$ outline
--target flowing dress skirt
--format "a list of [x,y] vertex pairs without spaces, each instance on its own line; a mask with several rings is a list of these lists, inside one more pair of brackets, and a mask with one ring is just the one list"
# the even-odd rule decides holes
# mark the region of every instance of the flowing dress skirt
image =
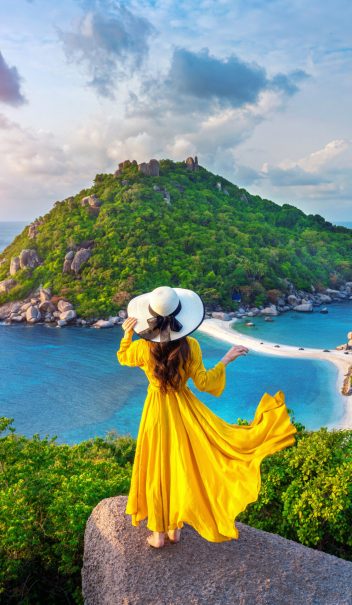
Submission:
[[158,386],[150,384],[142,413],[137,440],[130,490],[125,513],[132,515],[132,524],[138,526],[141,520],[148,518],[147,526],[151,531],[165,532],[169,529],[182,528],[184,523],[191,525],[202,537],[211,542],[220,542],[238,538],[238,531],[235,525],[236,517],[248,504],[257,500],[261,483],[260,464],[264,458],[294,443],[296,430],[290,419],[286,406],[283,392],[279,391],[273,396],[265,392],[256,410],[253,422],[247,426],[228,423],[217,416],[185,385],[180,391],[170,390],[164,395]]

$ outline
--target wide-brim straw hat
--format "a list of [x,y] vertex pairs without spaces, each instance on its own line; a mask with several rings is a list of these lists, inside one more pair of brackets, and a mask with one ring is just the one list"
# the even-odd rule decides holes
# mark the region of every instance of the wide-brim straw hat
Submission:
[[205,309],[204,304],[200,296],[195,292],[191,290],[182,288],[174,288],[167,286],[160,286],[152,291],[135,297],[130,301],[127,307],[127,311],[128,317],[133,317],[137,319],[134,329],[135,333],[147,340],[154,342],[167,342],[177,340],[188,335],[198,328],[205,316]]

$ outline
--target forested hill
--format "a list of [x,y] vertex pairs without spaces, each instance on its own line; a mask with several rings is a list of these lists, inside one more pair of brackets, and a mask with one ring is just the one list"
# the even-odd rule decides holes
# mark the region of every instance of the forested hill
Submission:
[[307,215],[288,203],[281,206],[260,197],[252,195],[223,178],[208,171],[190,158],[185,162],[174,162],[170,160],[153,161],[138,166],[136,162],[123,162],[115,174],[97,174],[91,187],[55,204],[47,214],[25,228],[0,255],[0,303],[24,298],[41,284],[52,289],[53,294],[64,295],[72,302],[81,316],[103,315],[115,312],[132,296],[165,284],[196,289],[207,303],[218,303],[230,309],[233,289],[241,290],[243,300],[259,305],[266,302],[269,291],[285,292],[290,281],[299,289],[307,290],[338,287],[340,283],[352,279],[352,230],[332,225],[319,215]]

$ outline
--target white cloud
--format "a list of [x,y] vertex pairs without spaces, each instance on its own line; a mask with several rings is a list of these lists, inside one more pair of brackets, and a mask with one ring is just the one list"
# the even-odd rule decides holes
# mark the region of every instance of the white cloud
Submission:
[[351,141],[343,139],[337,139],[329,142],[322,148],[309,154],[309,155],[295,161],[289,160],[285,160],[279,163],[279,167],[284,170],[296,167],[299,167],[308,172],[319,172],[320,169],[327,164],[331,163],[332,160],[347,150],[351,147]]
[[[324,208],[325,200],[330,201],[331,212],[352,193],[349,117],[350,80],[349,17],[352,4],[343,0],[339,12],[332,1],[308,4],[302,14],[302,0],[233,3],[229,0],[174,3],[170,0],[132,0],[127,7],[114,0],[69,0],[62,5],[55,3],[43,11],[40,3],[34,2],[19,14],[8,0],[9,10],[0,24],[0,34],[7,45],[6,54],[25,76],[30,104],[6,107],[7,117],[0,116],[1,141],[0,184],[3,190],[1,216],[12,217],[14,212],[28,216],[27,207],[33,213],[89,184],[96,173],[114,170],[118,162],[129,157],[141,161],[154,157],[170,157],[176,160],[197,154],[201,164],[243,186],[257,186],[257,193],[280,202],[295,202],[301,207],[314,200]],[[54,32],[61,28],[61,40],[72,62],[68,67]],[[48,40],[54,61],[47,67]],[[301,87],[305,70],[313,76]],[[245,78],[246,89],[238,86],[240,75]],[[22,128],[14,123],[20,111]],[[210,73],[225,76],[207,79]]]
[[151,24],[144,18],[133,13],[122,4],[115,2],[112,11],[108,8],[84,13],[77,26],[71,31],[63,31],[58,27],[58,34],[63,46],[68,61],[83,65],[90,78],[88,83],[100,96],[114,99],[117,81],[130,77],[132,71],[140,68],[148,54],[148,40],[153,31]]
[[0,152],[2,159],[0,170],[0,217],[4,220],[22,220],[33,219],[50,209],[54,201],[65,198],[88,184],[93,175],[87,177],[86,166],[86,158],[79,157],[72,157],[70,146],[60,144],[53,133],[47,131],[22,128],[18,123],[9,123],[3,131],[0,141]]
[[350,216],[352,209],[352,180],[350,167],[352,163],[352,148],[351,141],[346,139],[334,139],[322,147],[296,160],[286,159],[276,164],[264,162],[260,171],[249,170],[247,175],[245,166],[243,173],[244,178],[252,188],[275,201],[279,198],[281,202],[287,201],[297,205],[308,213],[319,213],[333,220],[333,216]]
[[120,161],[129,158],[142,162],[152,157],[161,158],[169,157],[179,161],[190,155],[198,154],[200,163],[233,179],[236,168],[234,151],[240,142],[251,134],[258,123],[268,118],[284,99],[279,97],[281,93],[264,91],[256,104],[248,104],[240,108],[210,111],[207,115],[192,112],[183,116],[176,112],[156,113],[154,120],[150,115],[131,111],[130,115],[120,118],[100,112],[92,116],[72,132],[69,140],[63,141],[49,131],[29,129],[3,119],[3,135],[0,142],[0,154],[4,158],[0,170],[0,176],[5,199],[14,200],[18,195],[18,182],[20,178],[23,191],[21,198],[28,200],[29,205],[34,198],[36,208],[43,207],[49,208],[53,198],[65,197],[90,184],[96,173],[114,171]]

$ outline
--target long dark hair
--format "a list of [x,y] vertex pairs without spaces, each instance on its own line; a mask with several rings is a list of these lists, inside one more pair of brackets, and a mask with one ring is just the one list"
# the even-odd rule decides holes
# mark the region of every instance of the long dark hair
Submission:
[[167,391],[167,386],[177,389],[179,386],[181,378],[179,371],[180,365],[181,363],[184,370],[190,355],[190,348],[186,337],[183,337],[174,341],[160,343],[158,342],[149,342],[150,350],[155,362],[154,375],[161,383],[161,388],[163,391]]

